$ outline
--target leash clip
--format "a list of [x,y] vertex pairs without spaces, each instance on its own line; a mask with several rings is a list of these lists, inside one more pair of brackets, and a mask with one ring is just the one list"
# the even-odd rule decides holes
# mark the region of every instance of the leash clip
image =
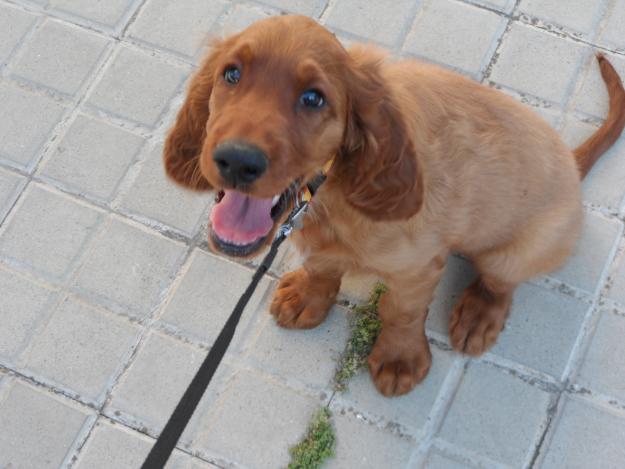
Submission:
[[302,204],[295,208],[295,209],[291,216],[290,221],[290,225],[295,229],[301,229],[303,226],[303,218],[307,210],[308,206],[308,202],[304,201]]
[[276,238],[289,236],[294,229],[301,229],[303,226],[303,218],[307,210],[309,202],[302,197],[300,193],[294,196],[294,207],[286,221],[279,228],[276,234]]

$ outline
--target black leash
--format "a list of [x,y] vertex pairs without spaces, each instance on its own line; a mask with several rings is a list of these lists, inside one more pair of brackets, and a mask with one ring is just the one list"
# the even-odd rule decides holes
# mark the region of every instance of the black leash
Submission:
[[[214,374],[225,354],[234,334],[242,314],[262,277],[269,269],[277,254],[279,247],[291,232],[293,228],[301,226],[301,220],[307,209],[308,201],[302,199],[300,193],[295,196],[295,207],[284,224],[280,226],[279,230],[272,243],[269,251],[254,274],[249,285],[239,300],[212,347],[176,407],[140,469],[160,469],[164,467],[206,390]],[[306,185],[312,197],[325,178],[321,175]]]

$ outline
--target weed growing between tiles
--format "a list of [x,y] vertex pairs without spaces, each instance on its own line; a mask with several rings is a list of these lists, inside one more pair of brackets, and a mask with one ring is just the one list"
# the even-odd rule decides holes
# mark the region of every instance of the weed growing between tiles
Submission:
[[306,435],[302,441],[290,449],[292,460],[287,469],[316,469],[320,468],[326,459],[333,456],[334,452],[336,439],[332,425],[331,418],[331,412],[328,408],[323,407],[315,413],[309,425]]
[[[334,392],[345,392],[348,388],[348,381],[366,366],[366,360],[381,329],[382,324],[378,314],[378,307],[381,296],[388,289],[379,282],[374,288],[367,303],[352,307],[354,314],[351,320],[351,334],[343,353],[339,358],[333,381]],[[336,440],[332,423],[332,413],[326,406],[314,413],[306,434],[302,441],[290,449],[291,459],[288,469],[318,469],[322,466],[326,459],[333,456]]]
[[381,321],[378,315],[378,307],[381,296],[386,290],[385,284],[377,283],[374,288],[367,303],[352,308],[354,315],[351,322],[351,335],[344,352],[339,359],[337,368],[334,378],[334,390],[340,392],[346,391],[348,381],[366,366],[366,361],[376,339],[380,332],[382,325]]

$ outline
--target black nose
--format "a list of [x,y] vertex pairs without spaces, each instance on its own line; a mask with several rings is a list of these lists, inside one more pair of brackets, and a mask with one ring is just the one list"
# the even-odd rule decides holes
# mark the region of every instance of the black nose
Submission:
[[213,158],[224,180],[235,187],[241,184],[250,184],[260,177],[264,172],[268,165],[268,161],[263,151],[257,147],[253,145],[240,142],[225,142],[217,146],[213,154]]

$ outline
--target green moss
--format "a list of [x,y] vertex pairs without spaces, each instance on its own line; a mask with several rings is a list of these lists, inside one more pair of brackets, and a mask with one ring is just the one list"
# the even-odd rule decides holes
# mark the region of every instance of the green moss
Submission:
[[335,442],[336,438],[331,423],[331,414],[330,410],[324,407],[315,414],[310,424],[305,438],[295,446],[290,449],[291,461],[287,469],[316,469],[320,468],[326,459],[334,455]]
[[350,379],[358,373],[360,369],[366,366],[366,361],[376,339],[380,332],[382,325],[378,313],[378,307],[381,296],[387,289],[385,285],[378,283],[374,288],[367,303],[353,308],[354,314],[351,323],[351,336],[343,353],[338,362],[337,370],[334,377],[334,387],[336,391],[344,392],[347,388],[347,384]]

